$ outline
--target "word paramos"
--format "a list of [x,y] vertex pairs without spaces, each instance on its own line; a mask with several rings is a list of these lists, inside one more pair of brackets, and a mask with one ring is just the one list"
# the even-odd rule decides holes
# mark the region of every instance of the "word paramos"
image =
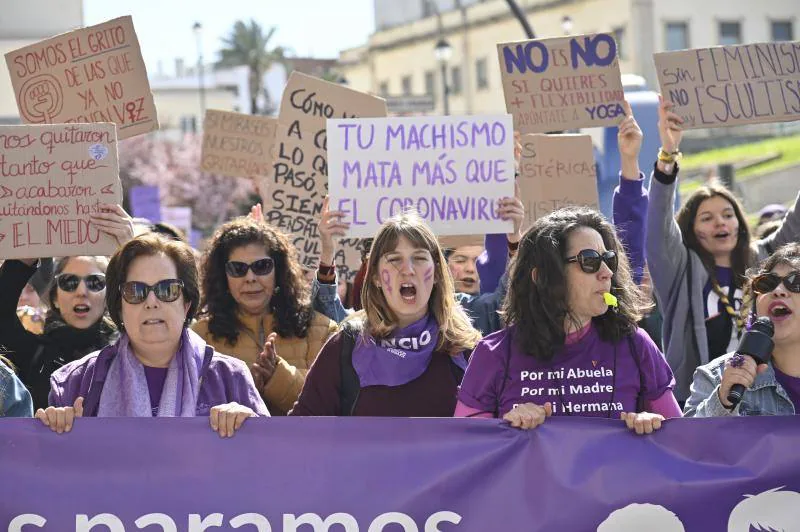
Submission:
[[[334,513],[323,520],[317,513],[306,513],[301,515],[289,514],[282,514],[282,527],[274,529],[274,532],[329,532],[333,529],[344,532],[359,532],[361,529],[355,517],[346,513]],[[410,515],[399,512],[387,512],[374,517],[365,532],[382,532],[390,525],[399,525],[403,532],[444,532],[438,526],[443,523],[458,525],[463,518],[458,514],[450,511],[440,511],[428,516],[421,529]],[[123,532],[134,530],[129,523],[127,527],[120,518],[112,514],[104,513],[90,517],[86,514],[75,515],[75,532]],[[141,516],[134,521],[135,531],[158,525],[162,532],[177,532],[178,528],[174,519],[168,515],[161,513],[152,513]],[[249,525],[254,526],[257,532],[273,532],[272,524],[264,515],[253,513],[236,515],[228,520],[228,525],[235,529]],[[188,532],[205,532],[208,528],[224,527],[225,516],[220,513],[214,513],[204,517],[199,514],[188,514]],[[48,520],[40,515],[31,513],[16,516],[10,522],[7,532],[29,532],[33,526],[44,530]],[[391,531],[399,530],[396,526],[392,526]],[[452,526],[446,530],[453,530]]]

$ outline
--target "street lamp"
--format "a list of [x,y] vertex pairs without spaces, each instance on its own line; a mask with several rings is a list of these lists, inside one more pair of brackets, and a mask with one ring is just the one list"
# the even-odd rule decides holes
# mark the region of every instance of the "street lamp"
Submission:
[[574,27],[574,23],[571,17],[566,15],[562,18],[561,25],[562,29],[565,35],[571,35]]
[[199,90],[201,113],[199,121],[200,123],[204,119],[206,107],[205,94],[204,68],[203,63],[202,34],[202,26],[200,22],[195,22],[192,28],[196,38],[197,54],[198,54],[197,67],[199,83]]
[[452,46],[442,37],[435,45],[434,51],[436,59],[440,64],[440,68],[442,80],[444,114],[445,116],[449,115],[449,88],[447,80],[447,65],[452,56]]

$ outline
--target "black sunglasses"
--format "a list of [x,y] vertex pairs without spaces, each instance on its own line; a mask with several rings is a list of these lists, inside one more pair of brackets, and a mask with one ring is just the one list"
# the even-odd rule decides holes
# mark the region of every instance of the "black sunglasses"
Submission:
[[166,279],[158,282],[153,285],[149,285],[143,282],[135,281],[130,281],[121,285],[120,289],[123,299],[130,304],[140,304],[145,301],[151,291],[155,294],[156,298],[161,301],[167,303],[177,300],[180,296],[184,286],[183,281],[176,279]]
[[787,275],[782,277],[775,273],[771,272],[758,275],[752,281],[752,288],[755,293],[760,294],[765,294],[771,292],[782,283],[790,292],[796,293],[800,293],[800,272],[792,272]]
[[244,277],[250,269],[257,276],[265,276],[270,274],[274,268],[274,262],[271,257],[267,257],[255,261],[249,264],[237,261],[228,261],[225,266],[226,271],[229,276],[236,278]]
[[58,288],[66,292],[74,292],[78,287],[81,281],[83,281],[89,291],[96,292],[103,291],[106,287],[106,280],[104,274],[91,274],[83,277],[68,273],[63,273],[56,276],[55,278]]
[[612,273],[616,273],[618,265],[618,258],[616,252],[612,251],[607,251],[602,254],[595,250],[590,249],[586,249],[580,251],[577,255],[565,259],[565,263],[578,263],[582,271],[586,273],[595,273],[599,271],[602,262],[605,262]]

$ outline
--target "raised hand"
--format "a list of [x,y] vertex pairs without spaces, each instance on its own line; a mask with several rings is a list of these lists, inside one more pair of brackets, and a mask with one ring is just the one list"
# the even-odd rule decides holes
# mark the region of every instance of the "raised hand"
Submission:
[[99,231],[104,233],[114,238],[119,246],[123,245],[134,237],[134,226],[132,217],[118,204],[99,203],[100,211],[90,215],[91,223],[95,225]]

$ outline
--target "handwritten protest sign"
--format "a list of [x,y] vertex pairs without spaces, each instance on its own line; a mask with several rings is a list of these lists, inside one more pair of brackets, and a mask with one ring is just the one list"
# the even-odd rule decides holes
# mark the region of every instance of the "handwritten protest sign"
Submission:
[[349,236],[360,237],[373,236],[385,219],[409,209],[415,210],[438,234],[462,235],[511,232],[511,222],[501,220],[497,213],[499,199],[514,195],[514,143],[512,121],[509,115],[468,117],[425,117],[370,119],[333,119],[328,121],[328,138],[329,182],[332,208],[347,213],[346,221],[351,223]]
[[525,227],[529,227],[539,218],[555,210],[572,205],[582,205],[597,209],[599,201],[596,179],[596,171],[591,139],[590,135],[553,135],[529,134],[522,137],[522,155],[520,165],[520,190],[524,205],[526,218]]
[[274,154],[274,144],[278,119],[272,117],[258,116],[215,110],[207,110],[205,114],[201,163],[202,171],[233,177],[267,176],[271,173]]
[[118,246],[113,238],[99,231],[89,221],[90,214],[98,212],[100,203],[122,204],[122,189],[118,175],[118,164],[115,128],[113,124],[71,124],[65,125],[15,126],[0,126],[0,258],[19,258],[82,255],[111,255]]
[[[320,252],[318,228],[323,199],[327,193],[328,177],[326,120],[330,118],[379,117],[388,115],[384,99],[371,96],[297,72],[292,72],[283,93],[276,139],[276,156],[270,176],[256,180],[265,205],[265,217],[268,222],[290,233],[303,265],[308,268],[315,268]],[[351,239],[344,239],[339,244],[335,261],[341,272],[345,272],[348,280],[352,279],[361,263],[360,252],[361,242]]]
[[653,54],[662,94],[676,105],[674,111],[684,119],[683,127],[687,129],[708,128],[753,123],[765,123],[798,120],[800,116],[800,41],[763,43],[697,49]]
[[479,246],[483,247],[485,242],[485,235],[481,234],[474,234],[472,235],[437,235],[440,247],[444,249],[448,248],[453,249],[460,247],[471,246]]
[[616,42],[611,34],[600,34],[534,40],[497,44],[507,112],[513,114],[515,129],[523,134],[545,132],[585,127],[617,125],[624,115],[621,103],[624,99]]
[[123,139],[158,129],[157,116],[144,64],[131,17],[127,16],[60,35],[5,54],[20,114],[24,122],[32,124],[112,122],[117,124],[118,138]]

